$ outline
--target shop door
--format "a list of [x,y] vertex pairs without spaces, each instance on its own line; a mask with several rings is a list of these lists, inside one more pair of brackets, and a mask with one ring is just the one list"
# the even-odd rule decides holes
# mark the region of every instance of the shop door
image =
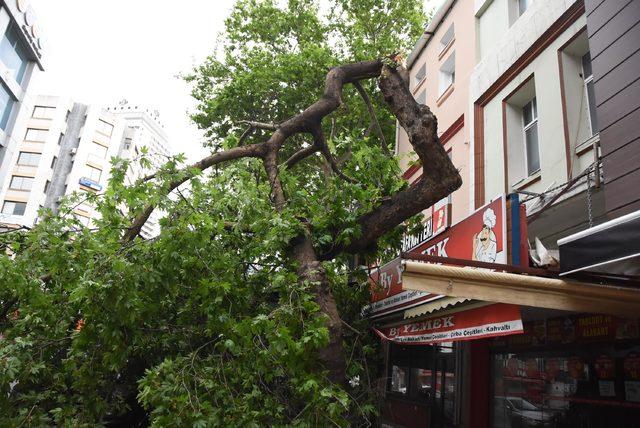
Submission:
[[454,353],[452,347],[441,347],[435,357],[433,386],[434,390],[434,394],[432,394],[432,409],[431,426],[434,428],[445,428],[454,427],[456,410],[456,362]]

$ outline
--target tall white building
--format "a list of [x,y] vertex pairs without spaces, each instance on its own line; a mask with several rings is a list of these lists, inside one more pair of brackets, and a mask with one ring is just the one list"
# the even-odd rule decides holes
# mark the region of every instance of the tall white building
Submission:
[[5,1],[0,0],[0,184],[6,183],[9,165],[16,154],[16,149],[23,139],[25,130],[25,124],[33,111],[34,99],[26,93],[35,73],[43,70],[42,53],[42,45],[34,11],[25,1],[9,0]]
[[[32,226],[37,220],[39,208],[46,207],[57,213],[61,198],[74,192],[99,192],[104,188],[110,177],[110,158],[117,156],[124,130],[124,123],[111,113],[101,108],[75,103],[67,98],[48,96],[37,96],[22,137],[5,168],[6,179],[0,187],[0,222],[6,225]],[[94,208],[86,203],[80,203],[70,214],[75,215],[84,225],[89,225],[96,214]]]
[[[125,127],[119,151],[119,157],[132,161],[124,181],[131,185],[139,179],[156,171],[160,166],[166,162],[168,157],[173,154],[163,125],[160,120],[158,111],[153,109],[131,104],[124,99],[117,105],[106,109],[125,122]],[[152,238],[160,233],[159,219],[164,215],[161,211],[155,210],[141,230],[141,236],[146,239]],[[143,147],[146,147],[147,155],[151,163],[151,168],[142,168],[138,161],[143,151]]]
[[[0,185],[0,224],[5,227],[32,226],[37,222],[39,210],[45,207],[58,214],[62,198],[77,192],[99,193],[106,187],[111,175],[111,157],[118,157],[132,161],[125,178],[126,184],[131,184],[154,171],[164,163],[170,154],[167,136],[159,120],[157,112],[123,102],[116,107],[105,108],[77,103],[67,97],[36,96],[22,131],[22,135],[4,164],[2,172],[7,177]],[[98,214],[89,203],[79,203],[71,213],[61,213],[65,215],[73,215],[87,227]],[[140,233],[145,240],[160,233],[159,219],[163,213],[155,211]],[[141,168],[139,160],[144,150],[151,161],[151,168]]]

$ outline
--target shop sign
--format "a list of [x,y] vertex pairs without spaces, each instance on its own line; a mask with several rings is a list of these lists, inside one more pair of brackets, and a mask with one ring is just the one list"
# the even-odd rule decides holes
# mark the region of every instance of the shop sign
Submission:
[[[423,229],[416,235],[405,237],[402,243],[402,251],[413,251],[431,255],[489,262],[506,263],[506,238],[505,201],[504,195],[489,203],[464,220],[447,229],[449,216],[449,205],[446,198],[434,205],[432,217],[426,221]],[[412,290],[402,290],[402,267],[400,257],[380,267],[370,268],[369,276],[372,292],[371,304],[364,307],[364,312],[372,316],[377,316],[400,309],[405,309],[443,296]]]
[[102,189],[102,185],[86,177],[81,177],[79,180],[79,184],[90,188],[97,191],[101,191]]
[[[442,257],[446,257],[495,263],[507,263],[505,200],[503,196],[482,207],[473,214],[435,237],[416,246],[412,251],[420,253]],[[442,216],[446,215],[447,204],[438,209]]]
[[506,304],[492,304],[487,306],[455,312],[446,312],[415,322],[387,328],[375,329],[376,333],[382,338],[396,343],[421,345],[443,342],[459,341],[509,335],[522,333],[523,329],[519,306]]
[[432,300],[443,297],[441,296],[414,290],[402,290],[402,267],[400,258],[397,258],[392,261],[378,268],[372,268],[369,273],[369,281],[372,287],[372,302],[363,309],[363,312],[371,316],[379,316],[400,309],[404,309]]

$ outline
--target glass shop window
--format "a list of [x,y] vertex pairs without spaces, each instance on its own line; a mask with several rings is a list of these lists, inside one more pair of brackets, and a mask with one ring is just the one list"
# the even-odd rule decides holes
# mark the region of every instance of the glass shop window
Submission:
[[388,383],[388,391],[391,393],[422,401],[430,398],[432,393],[432,389],[433,369],[432,371],[433,360],[432,347],[426,346],[403,346],[394,344],[390,344],[389,376]]
[[565,350],[494,354],[493,361],[492,427],[500,428],[515,427],[636,427],[640,426],[640,345],[636,343],[580,346]]

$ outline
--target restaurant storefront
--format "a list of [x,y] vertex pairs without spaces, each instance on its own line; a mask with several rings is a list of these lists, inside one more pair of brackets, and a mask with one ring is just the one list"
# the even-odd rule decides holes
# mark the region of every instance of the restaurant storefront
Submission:
[[[384,397],[380,406],[382,427],[640,427],[640,345],[637,315],[640,304],[638,293],[548,278],[413,262],[397,259],[370,272],[371,281],[375,286],[372,302],[367,309],[376,333],[382,339],[385,359]],[[507,205],[507,198],[497,198],[466,219],[435,236],[431,235],[422,241],[405,239],[404,254],[421,254],[492,263],[518,263],[513,254],[521,249],[521,234],[519,210]],[[599,309],[613,315],[595,314]]]

